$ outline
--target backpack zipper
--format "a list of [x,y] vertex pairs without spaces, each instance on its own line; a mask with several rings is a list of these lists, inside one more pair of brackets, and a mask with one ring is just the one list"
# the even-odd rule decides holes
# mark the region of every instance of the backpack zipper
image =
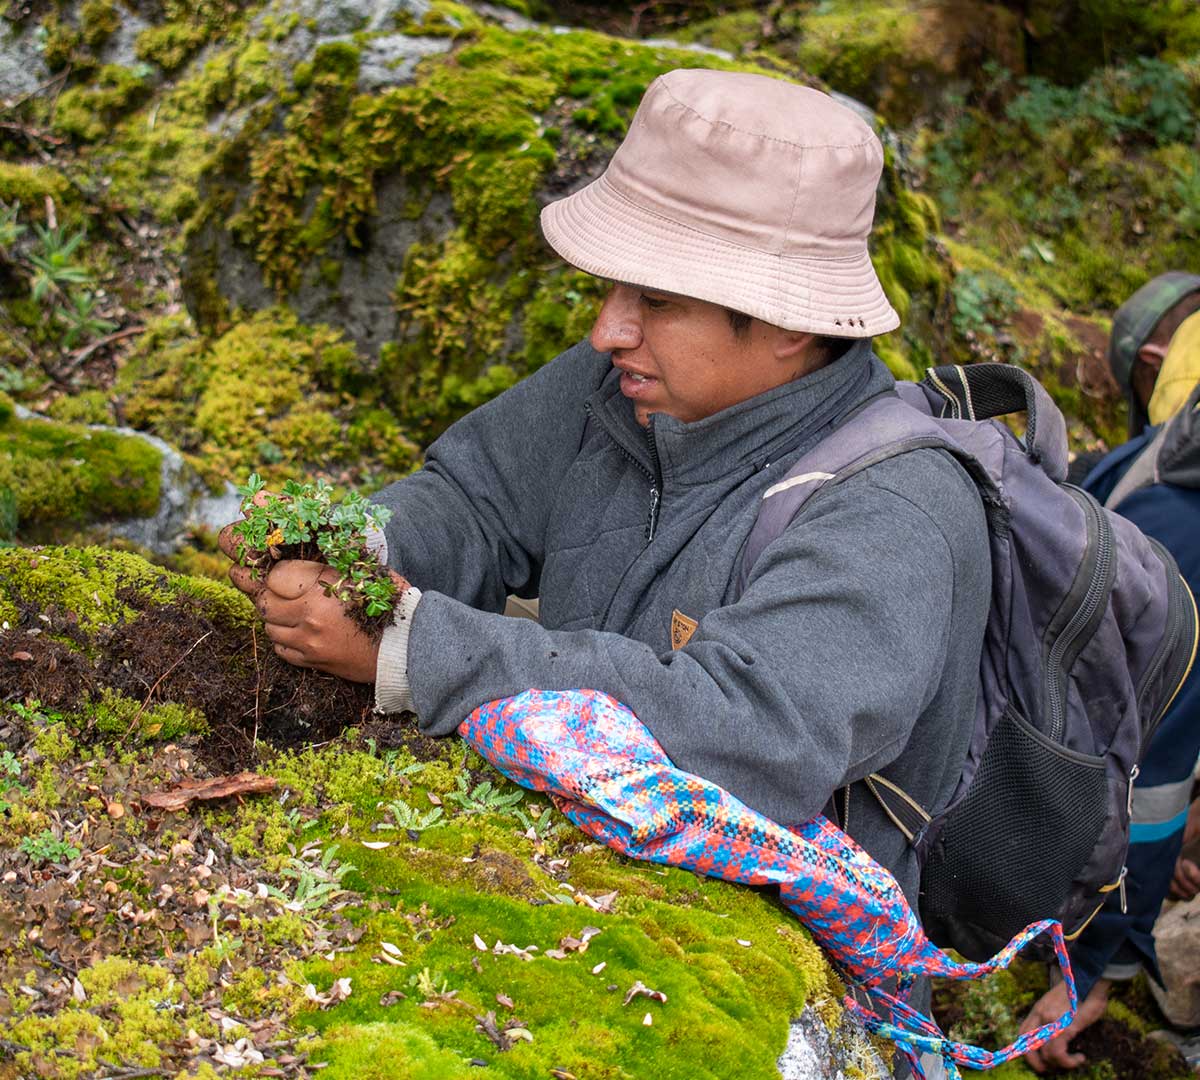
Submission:
[[1111,590],[1115,570],[1112,528],[1103,514],[1088,496],[1065,485],[1064,490],[1079,504],[1085,516],[1088,546],[1094,554],[1083,598],[1065,626],[1051,645],[1046,659],[1047,702],[1050,719],[1049,737],[1060,743],[1065,725],[1065,704],[1067,672],[1103,617],[1104,609]]
[[[1156,539],[1148,538],[1152,547],[1162,562],[1170,583],[1167,624],[1167,629],[1159,650],[1148,667],[1137,689],[1138,714],[1143,713],[1143,699],[1163,665],[1175,656],[1175,664],[1167,683],[1173,690],[1157,716],[1148,719],[1142,734],[1142,742],[1139,746],[1139,757],[1143,746],[1148,742],[1191,671],[1196,654],[1197,639],[1200,629],[1196,624],[1195,607],[1178,572],[1174,559]],[[1186,651],[1178,650],[1180,639],[1187,627],[1189,613],[1193,632],[1192,648]]]

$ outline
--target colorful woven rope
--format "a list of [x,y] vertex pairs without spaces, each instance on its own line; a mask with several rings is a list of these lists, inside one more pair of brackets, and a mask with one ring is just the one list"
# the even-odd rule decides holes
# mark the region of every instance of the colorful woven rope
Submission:
[[[918,1058],[923,1051],[941,1056],[951,1077],[959,1077],[957,1066],[989,1070],[1059,1035],[1071,1022],[1078,1002],[1061,924],[1048,920],[1030,925],[992,959],[984,963],[958,962],[928,941],[894,877],[822,815],[790,830],[762,816],[713,783],[676,769],[651,734],[630,710],[605,694],[589,690],[554,692],[533,690],[479,707],[459,726],[459,734],[506,776],[528,788],[549,793],[556,806],[588,835],[631,857],[693,870],[732,882],[779,886],[781,899],[802,921],[842,971],[851,989],[863,990],[876,1011],[868,1011],[848,993],[845,1005],[870,1031],[893,1040],[923,1077]],[[916,976],[976,979],[1008,966],[1024,946],[1044,932],[1050,936],[1068,988],[1070,1007],[1060,1018],[995,1051],[950,1041],[933,1020],[912,1008],[905,1000]]]

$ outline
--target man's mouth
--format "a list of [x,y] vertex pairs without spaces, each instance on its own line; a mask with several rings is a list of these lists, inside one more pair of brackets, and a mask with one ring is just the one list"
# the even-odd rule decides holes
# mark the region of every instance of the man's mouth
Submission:
[[622,370],[620,378],[620,389],[622,394],[629,398],[638,398],[651,390],[659,381],[653,377],[630,371]]

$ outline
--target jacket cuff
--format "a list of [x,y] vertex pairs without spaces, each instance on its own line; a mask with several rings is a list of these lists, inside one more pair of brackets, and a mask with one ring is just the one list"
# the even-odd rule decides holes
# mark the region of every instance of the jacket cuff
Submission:
[[1112,962],[1107,965],[1102,973],[1101,977],[1114,982],[1122,982],[1131,980],[1144,969],[1140,962],[1133,962]]
[[393,623],[385,629],[381,638],[376,670],[375,709],[376,713],[396,713],[413,710],[414,704],[408,673],[408,659],[409,637],[413,616],[421,598],[420,590],[411,585],[401,596],[395,610]]
[[365,531],[365,543],[368,550],[376,555],[382,565],[387,565],[388,547],[385,531],[369,524]]

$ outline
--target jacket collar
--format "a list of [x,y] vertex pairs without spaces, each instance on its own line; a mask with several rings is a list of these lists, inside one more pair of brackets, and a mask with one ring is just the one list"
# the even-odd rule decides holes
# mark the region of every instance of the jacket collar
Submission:
[[894,379],[864,338],[832,364],[690,424],[662,414],[653,415],[648,430],[636,424],[632,403],[619,392],[619,372],[611,368],[586,404],[590,413],[624,451],[640,463],[652,476],[661,475],[664,487],[705,484],[737,472],[751,473],[816,442],[858,405],[894,387]]

